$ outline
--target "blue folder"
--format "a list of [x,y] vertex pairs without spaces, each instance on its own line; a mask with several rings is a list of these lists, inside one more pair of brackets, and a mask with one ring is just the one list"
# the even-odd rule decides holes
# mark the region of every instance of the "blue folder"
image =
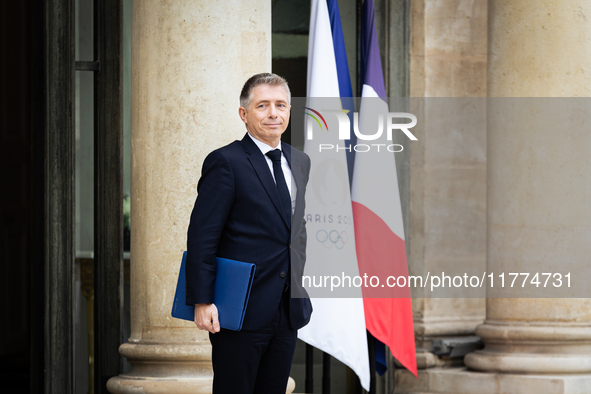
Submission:
[[[214,303],[218,310],[220,327],[231,330],[238,331],[241,329],[248,302],[256,268],[254,264],[216,257],[216,277],[214,285]],[[186,276],[185,272],[186,254],[186,250],[183,254],[172,311],[172,317],[192,321],[194,321],[194,306],[190,305],[186,305]]]

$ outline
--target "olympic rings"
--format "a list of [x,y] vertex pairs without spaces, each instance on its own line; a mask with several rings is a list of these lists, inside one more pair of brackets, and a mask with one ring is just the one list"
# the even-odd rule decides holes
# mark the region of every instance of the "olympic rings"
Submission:
[[348,235],[345,230],[340,233],[336,230],[333,230],[329,232],[325,230],[318,230],[316,237],[317,241],[323,244],[327,249],[331,249],[333,246],[339,249],[343,249],[348,240]]

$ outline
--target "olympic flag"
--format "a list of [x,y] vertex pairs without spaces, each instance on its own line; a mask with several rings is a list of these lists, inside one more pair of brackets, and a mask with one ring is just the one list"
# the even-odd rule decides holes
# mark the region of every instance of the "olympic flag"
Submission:
[[[356,248],[360,272],[384,278],[391,275],[408,277],[408,272],[402,215],[394,154],[383,149],[379,152],[356,154],[352,182],[352,193]],[[374,337],[388,346],[394,357],[416,376],[417,374],[414,334],[410,288],[398,288],[396,296],[392,297],[364,288],[364,307],[367,329]],[[365,0],[362,11],[361,63],[362,99],[359,117],[361,130],[371,130],[372,118],[369,114],[378,112],[386,114],[388,110],[375,26],[373,0]],[[373,142],[388,144],[384,132],[381,139]]]
[[[366,330],[361,289],[357,294],[351,294],[352,298],[311,298],[314,310],[309,324],[298,331],[299,338],[331,355],[350,367],[359,376],[363,389],[370,390],[370,373]],[[311,12],[308,63],[308,99],[307,108],[314,109],[316,103],[322,102],[322,110],[327,109],[327,98],[333,98],[334,111],[342,111],[341,97],[351,97],[351,92],[337,0],[312,0]],[[304,151],[311,157],[312,165],[306,201],[306,217],[328,217],[329,215],[352,218],[352,212],[346,156],[344,151],[318,152],[320,144],[339,144],[336,132],[314,133],[314,139],[306,141]],[[351,220],[342,223],[311,220],[307,222],[308,241],[306,270],[312,266],[320,266],[327,261],[338,261],[343,270],[355,275],[359,274],[355,251],[354,230]],[[333,247],[327,245],[329,233],[338,234],[332,241],[341,242]],[[340,92],[348,83],[350,92]],[[342,80],[346,74],[347,81]]]

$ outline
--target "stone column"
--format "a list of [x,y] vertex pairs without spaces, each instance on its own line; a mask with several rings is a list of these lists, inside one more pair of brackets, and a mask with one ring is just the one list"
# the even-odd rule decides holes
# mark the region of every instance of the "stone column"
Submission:
[[[444,98],[460,98],[466,107],[482,106],[486,92],[486,0],[463,1],[413,0],[410,5],[411,44],[410,51],[410,96],[427,98],[411,101],[411,112],[419,117],[417,141],[404,141],[410,153],[408,168],[409,209],[408,234],[410,274],[426,277],[427,273],[437,273],[471,269],[475,267],[481,272],[485,269],[486,253],[486,131],[482,122],[469,129],[463,122],[458,130],[456,119],[465,119],[466,114],[451,114],[441,111],[447,104],[453,112],[460,108],[455,101]],[[484,300],[476,298],[433,298],[430,291],[423,289],[413,289],[413,305],[418,367],[424,369],[442,365],[443,361],[431,352],[431,343],[434,338],[474,334],[474,329],[484,320],[485,310]],[[401,182],[405,182],[404,175],[399,177]],[[467,105],[471,99],[474,105]]]
[[[575,277],[588,268],[591,251],[591,208],[588,184],[591,171],[591,136],[588,129],[575,127],[557,136],[556,129],[539,123],[542,111],[540,105],[519,114],[499,110],[505,104],[499,99],[489,99],[488,118],[488,250],[487,263],[489,272],[560,272],[563,265],[577,268],[570,274]],[[487,319],[476,331],[486,344],[485,349],[468,355],[465,360],[467,367],[481,371],[496,372],[501,376],[499,391],[550,393],[589,392],[591,385],[591,300],[571,298],[489,298],[487,304]],[[591,4],[582,0],[565,3],[552,0],[489,0],[489,45],[488,92],[491,97],[582,97],[591,95],[591,26],[588,20],[591,16]],[[571,119],[582,114],[582,119],[589,119],[588,108],[573,112]],[[515,101],[514,105],[521,105],[524,101]],[[502,375],[506,373],[529,375]]]
[[243,136],[245,129],[238,115],[239,95],[243,83],[251,74],[271,71],[271,0],[228,1],[142,0],[133,2],[132,79],[131,280],[131,338],[120,347],[120,352],[132,365],[131,371],[109,380],[108,388],[111,393],[210,393],[212,380],[211,353],[208,336],[193,324],[171,318],[171,310],[182,253],[186,246],[186,232],[203,160],[210,151]]

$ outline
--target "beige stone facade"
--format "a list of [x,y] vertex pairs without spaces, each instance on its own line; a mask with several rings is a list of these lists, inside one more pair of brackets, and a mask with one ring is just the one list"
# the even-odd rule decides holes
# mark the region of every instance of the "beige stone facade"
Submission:
[[[249,75],[271,69],[271,0],[227,1],[142,0],[133,2],[132,89],[132,152],[131,337],[119,350],[131,363],[132,371],[108,381],[111,393],[211,393],[211,352],[208,337],[191,323],[171,318],[170,309],[201,164],[207,152],[242,136],[244,127],[237,115],[238,92]],[[552,172],[534,160],[528,168],[512,161],[521,149],[533,149],[551,140],[551,129],[531,128],[532,119],[522,119],[524,133],[508,138],[484,107],[481,116],[489,119],[460,134],[442,125],[439,114],[426,106],[411,109],[420,120],[417,130],[419,140],[409,146],[409,215],[408,232],[410,273],[417,276],[465,265],[486,272],[502,270],[502,262],[518,254],[525,268],[534,254],[541,260],[556,257],[550,239],[562,240],[561,257],[587,263],[591,250],[591,203],[577,183],[591,173],[589,133],[580,132],[552,158],[580,177],[565,180],[558,166]],[[472,98],[477,106],[487,97],[582,97],[591,94],[591,26],[591,5],[581,0],[567,3],[554,0],[410,0],[410,55],[409,84],[411,97]],[[430,298],[426,291],[413,291],[413,306],[419,379],[400,369],[395,372],[393,393],[538,393],[591,393],[591,302],[587,299],[536,299]],[[485,349],[469,354],[461,366],[439,358],[430,350],[433,339],[476,334],[483,338]],[[513,202],[526,200],[542,180],[549,193],[537,196],[526,209],[508,210]],[[509,241],[527,234],[527,242],[517,245]],[[563,194],[561,190],[581,191],[576,196]]]
[[[589,95],[590,84],[588,71],[591,31],[586,20],[590,5],[584,2],[526,1],[483,1],[413,1],[413,39],[421,40],[412,46],[411,91],[416,95],[486,95],[494,97],[584,97]],[[536,111],[504,112],[499,110],[500,101],[489,100],[487,108],[487,126],[480,141],[487,154],[480,173],[471,179],[473,186],[482,188],[483,220],[473,223],[487,238],[480,238],[484,270],[491,272],[530,270],[540,267],[556,270],[556,262],[566,260],[581,272],[585,269],[591,241],[591,218],[586,193],[578,180],[589,176],[591,164],[587,150],[591,145],[587,131],[572,130],[564,143],[545,151],[545,146],[555,141],[554,128],[536,122]],[[405,371],[396,373],[396,393],[591,393],[591,370],[589,300],[570,298],[488,298],[485,308],[461,300],[453,309],[458,317],[470,311],[486,311],[486,321],[475,330],[485,344],[485,349],[466,355],[465,366],[442,366],[442,361],[432,356],[432,365],[424,365],[417,380]],[[427,308],[417,302],[415,308],[420,328]],[[449,310],[451,299],[429,300],[440,305],[438,312]],[[521,133],[512,133],[502,125],[514,121]],[[426,213],[420,217],[419,224],[433,223]],[[420,183],[429,184],[427,166]],[[428,229],[424,225],[424,245],[428,245]],[[455,241],[461,244],[472,238],[457,237]],[[547,151],[543,158],[529,153]],[[411,222],[411,235],[420,229]],[[437,63],[441,56],[447,56],[447,62]],[[425,193],[424,202],[436,196]],[[447,23],[432,19],[447,18]]]

